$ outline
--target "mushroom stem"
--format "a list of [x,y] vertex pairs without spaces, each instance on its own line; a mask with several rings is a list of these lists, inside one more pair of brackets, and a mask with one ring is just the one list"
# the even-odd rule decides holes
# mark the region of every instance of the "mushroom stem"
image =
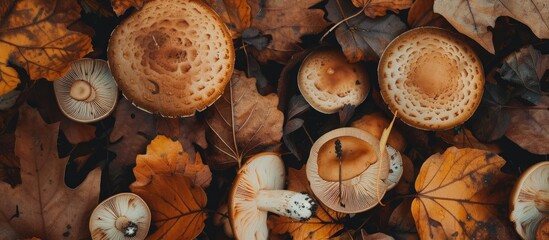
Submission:
[[535,200],[534,200],[536,208],[542,213],[548,215],[549,215],[549,191],[545,190],[541,190],[536,193],[535,194]]
[[315,201],[307,194],[295,192],[287,190],[260,190],[256,199],[258,209],[274,213],[302,221],[308,220],[314,213],[316,206]]
[[82,80],[78,80],[74,81],[70,89],[70,91],[69,95],[74,99],[80,101],[90,102],[94,100],[96,95],[96,91],[95,90],[88,81]]
[[135,223],[131,221],[126,217],[125,216],[121,216],[116,219],[115,226],[119,231],[123,232],[125,237],[134,237],[137,233],[138,229],[138,225]]

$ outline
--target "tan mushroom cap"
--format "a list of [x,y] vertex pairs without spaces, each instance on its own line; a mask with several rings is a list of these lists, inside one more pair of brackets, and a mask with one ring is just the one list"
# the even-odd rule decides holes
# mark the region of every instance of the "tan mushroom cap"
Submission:
[[[369,133],[356,128],[339,128],[326,133],[317,140],[312,147],[306,167],[307,177],[310,183],[311,188],[317,198],[328,207],[336,211],[344,213],[356,213],[365,211],[377,205],[378,201],[378,196],[380,200],[385,193],[387,188],[386,180],[389,173],[389,159],[387,153],[382,155],[379,146],[379,140]],[[371,145],[371,149],[377,157],[377,161],[371,164],[365,163],[361,163],[368,166],[358,175],[341,182],[341,202],[344,206],[340,205],[339,190],[339,181],[328,181],[319,176],[319,170],[321,167],[318,160],[320,147],[324,145],[331,140],[345,136],[350,136],[361,140]],[[331,169],[338,177],[340,167],[336,166]],[[345,143],[342,143],[342,149],[345,149]]]
[[136,12],[122,22],[112,33],[108,48],[109,64],[116,80],[126,98],[145,111],[169,117],[190,116],[212,104],[223,94],[225,86],[229,83],[234,67],[235,54],[231,36],[228,30],[216,13],[199,0],[153,0],[146,3],[141,10]]
[[[379,139],[383,133],[384,129],[389,127],[390,123],[381,112],[376,112],[369,114],[365,115],[351,123],[351,127],[355,127],[363,130],[368,132],[374,136]],[[403,136],[397,128],[393,127],[386,143],[391,146],[400,152],[404,151],[407,143]]]
[[400,119],[409,125],[419,129],[428,130],[446,130],[461,124],[470,118],[480,103],[484,86],[484,79],[482,63],[470,46],[463,42],[458,35],[443,29],[431,27],[413,29],[404,33],[393,40],[386,48],[380,60],[378,68],[379,83],[382,96],[392,112],[398,111]]
[[340,50],[332,49],[321,49],[313,52],[306,57],[301,66],[298,73],[298,88],[308,103],[315,109],[320,112],[328,114],[334,113],[340,110],[346,104],[350,104],[356,106],[362,103],[367,97],[370,87],[368,76],[363,66],[359,63],[349,63],[344,55]]
[[518,234],[525,240],[535,239],[537,228],[542,219],[549,216],[549,161],[543,161],[532,166],[522,173],[513,190],[510,201],[511,212],[510,217],[511,221],[515,223],[515,228]]

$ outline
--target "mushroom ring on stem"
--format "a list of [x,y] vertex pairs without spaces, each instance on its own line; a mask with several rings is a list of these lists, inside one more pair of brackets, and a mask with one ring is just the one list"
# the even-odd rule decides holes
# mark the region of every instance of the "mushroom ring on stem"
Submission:
[[460,36],[447,30],[433,27],[415,28],[397,37],[387,46],[382,55],[378,67],[379,83],[382,97],[392,112],[398,111],[400,119],[407,124],[416,128],[426,130],[446,130],[461,124],[470,118],[480,104],[483,92],[484,84],[483,66],[480,60],[471,47],[461,40]]
[[[389,159],[386,151],[381,152],[379,148],[379,139],[367,132],[354,127],[334,129],[320,137],[312,146],[306,167],[307,176],[312,190],[316,197],[329,208],[342,213],[356,213],[365,211],[377,205],[387,190],[387,178],[389,174]],[[334,147],[338,141],[342,151],[338,154]]]
[[283,189],[285,181],[285,169],[283,161],[278,154],[270,152],[257,154],[246,162],[238,172],[237,176],[233,183],[229,198],[229,217],[233,230],[234,236],[238,239],[268,239],[267,216],[269,212],[299,220],[304,221],[308,220],[314,213],[316,209],[316,204],[312,198],[308,195],[303,193],[299,193]]

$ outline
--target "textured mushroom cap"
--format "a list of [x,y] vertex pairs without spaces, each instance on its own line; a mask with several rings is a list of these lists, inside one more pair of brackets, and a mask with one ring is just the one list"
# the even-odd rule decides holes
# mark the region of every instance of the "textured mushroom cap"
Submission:
[[378,68],[379,83],[382,96],[392,112],[398,111],[398,115],[407,125],[426,130],[445,130],[461,124],[470,118],[480,103],[484,86],[484,79],[482,63],[469,46],[460,40],[458,35],[443,29],[431,27],[417,28],[404,33],[393,40],[386,48],[380,60]]
[[132,193],[120,193],[109,198],[100,203],[94,210],[90,218],[89,227],[93,240],[117,240],[130,239],[125,237],[123,232],[117,229],[116,225],[119,218],[124,216],[128,220],[137,225],[137,231],[135,236],[131,238],[137,240],[142,240],[147,236],[151,220],[151,213],[145,201],[137,195]]
[[392,189],[397,185],[401,178],[404,172],[403,161],[402,157],[399,151],[389,145],[387,145],[387,151],[389,158],[390,164],[389,168],[390,166],[389,174],[386,181],[388,185],[387,187],[387,191]]
[[522,173],[513,190],[510,201],[511,209],[510,219],[515,223],[515,228],[518,234],[523,238],[528,240],[535,239],[537,227],[544,217],[549,216],[549,161],[543,161],[532,166]]
[[[355,213],[365,211],[375,206],[385,193],[387,188],[386,180],[389,173],[389,160],[387,154],[380,155],[379,142],[372,134],[356,128],[340,128],[329,132],[320,137],[314,144],[312,148],[307,162],[306,169],[307,177],[310,183],[311,188],[317,198],[328,207],[336,211],[344,213]],[[358,176],[342,181],[342,202],[346,206],[340,206],[339,195],[339,181],[327,181],[321,178],[318,173],[319,169],[318,160],[318,148],[314,145],[321,145],[334,138],[343,136],[353,136],[371,144],[378,160],[374,163],[370,165]],[[333,169],[336,173],[340,170],[337,167]],[[378,181],[378,172],[380,174]]]
[[169,117],[190,116],[212,104],[222,95],[225,87],[229,81],[233,71],[235,54],[231,36],[227,28],[213,10],[198,0],[154,0],[146,3],[141,10],[137,11],[125,20],[113,31],[108,48],[109,64],[116,80],[125,97],[143,110]]
[[337,112],[346,104],[350,104],[356,106],[362,103],[367,97],[370,87],[368,76],[363,66],[359,63],[349,64],[346,58],[341,51],[333,49],[322,49],[313,52],[306,57],[301,66],[298,73],[298,88],[308,103],[315,109],[320,112],[328,114]]
[[[69,70],[66,75],[61,78],[54,81],[54,90],[57,102],[63,114],[73,121],[88,123],[98,121],[108,116],[113,111],[117,101],[118,93],[118,88],[106,61],[99,59],[83,59],[72,62]],[[73,85],[84,85],[84,89],[90,91],[90,97],[87,99],[80,99],[71,97],[74,91]]]

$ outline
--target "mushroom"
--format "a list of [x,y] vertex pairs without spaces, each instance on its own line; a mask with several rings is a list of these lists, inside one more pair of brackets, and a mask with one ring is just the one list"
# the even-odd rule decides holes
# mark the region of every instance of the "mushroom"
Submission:
[[229,197],[229,217],[233,231],[234,236],[238,239],[268,239],[267,213],[270,212],[302,221],[308,220],[313,214],[317,205],[312,198],[308,195],[287,190],[283,190],[285,179],[285,170],[283,161],[278,154],[270,152],[257,154],[246,162],[238,172],[236,179],[234,181]]
[[120,193],[109,198],[100,203],[94,210],[90,218],[89,227],[93,240],[114,240],[133,239],[137,240],[144,239],[147,235],[151,220],[151,213],[145,201],[137,195],[132,193]]
[[[390,122],[379,112],[374,113],[365,115],[351,123],[351,127],[355,127],[364,130],[375,136],[378,140],[381,136],[385,128],[389,127]],[[387,143],[398,151],[401,152],[405,150],[406,145],[406,141],[402,134],[396,128],[392,128],[391,133],[389,136]]]
[[389,157],[390,167],[388,176],[386,180],[387,186],[387,191],[393,189],[399,182],[404,172],[403,164],[403,160],[401,155],[399,151],[389,145],[387,145],[387,153]]
[[409,125],[422,130],[444,130],[452,128],[463,123],[471,117],[480,103],[483,92],[484,84],[483,65],[471,47],[461,40],[459,36],[447,30],[433,27],[424,27],[411,30],[400,35],[389,44],[382,55],[378,68],[379,83],[382,97],[392,112],[398,111],[400,119]]
[[63,114],[73,121],[85,123],[98,121],[108,116],[113,111],[117,101],[118,89],[106,61],[99,59],[82,59],[72,62],[67,74],[53,83],[55,95],[59,106]]
[[306,168],[307,175],[312,191],[318,199],[328,207],[336,211],[346,213],[356,213],[365,211],[375,206],[385,193],[387,188],[387,179],[389,172],[389,160],[386,153],[382,154],[379,147],[379,140],[368,132],[355,128],[340,128],[331,131],[320,137],[312,146]]
[[522,173],[513,190],[510,203],[511,212],[510,217],[511,221],[515,223],[515,228],[518,234],[523,238],[528,240],[535,239],[536,234],[536,230],[543,218],[549,216],[549,161],[543,161],[532,166]]
[[321,49],[313,52],[306,57],[301,66],[298,73],[298,87],[303,96],[306,100],[313,108],[322,113],[329,114],[337,112],[346,104],[350,104],[356,106],[362,103],[367,97],[370,87],[368,76],[363,66],[359,63],[349,63],[344,55],[340,50],[330,49]]
[[196,111],[201,111],[212,104],[223,94],[225,87],[229,82],[234,68],[235,53],[231,35],[228,29],[217,14],[209,7],[198,0],[157,0],[146,2],[141,10],[135,12],[116,27],[111,36],[108,48],[109,65],[117,82],[125,97],[142,110],[167,117],[181,117],[194,115]]

